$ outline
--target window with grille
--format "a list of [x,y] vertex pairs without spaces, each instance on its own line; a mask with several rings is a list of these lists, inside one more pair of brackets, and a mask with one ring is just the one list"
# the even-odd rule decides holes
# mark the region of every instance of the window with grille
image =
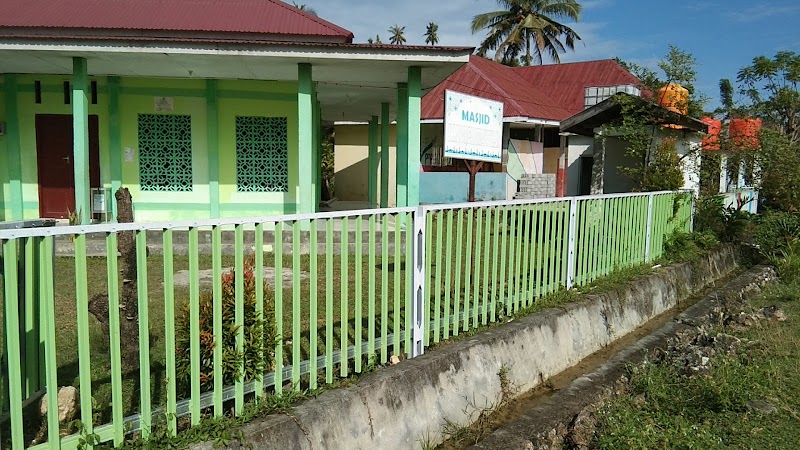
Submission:
[[139,173],[140,189],[144,191],[171,191],[184,192],[193,190],[192,165],[191,124],[191,115],[138,114]]
[[261,117],[239,116],[236,120],[236,159],[237,191],[242,192],[288,192],[289,188],[288,175],[288,144],[287,117]]

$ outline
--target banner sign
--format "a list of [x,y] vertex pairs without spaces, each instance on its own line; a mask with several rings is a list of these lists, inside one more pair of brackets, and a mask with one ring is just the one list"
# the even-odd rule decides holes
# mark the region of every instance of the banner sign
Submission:
[[445,94],[444,136],[444,157],[500,163],[502,159],[503,112],[503,103],[460,93],[446,89]]

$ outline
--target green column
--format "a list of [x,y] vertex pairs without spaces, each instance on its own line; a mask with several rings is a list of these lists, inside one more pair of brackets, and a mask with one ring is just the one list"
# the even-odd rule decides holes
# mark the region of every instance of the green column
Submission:
[[407,119],[404,121],[407,128],[407,149],[406,154],[407,158],[406,169],[406,206],[419,206],[420,158],[420,143],[421,139],[420,132],[421,108],[421,68],[417,66],[413,66],[408,68],[408,80]]
[[4,74],[5,100],[5,108],[7,125],[6,136],[7,166],[10,188],[10,204],[11,216],[7,219],[14,220],[22,220],[24,212],[23,201],[21,160],[20,140],[17,101],[17,83],[15,74]]
[[91,220],[90,185],[89,156],[88,111],[88,75],[86,58],[73,57],[72,95],[73,127],[73,152],[75,187],[75,208],[80,214],[82,224],[89,224]]
[[111,200],[113,217],[112,221],[116,221],[117,207],[116,199],[114,194],[122,185],[122,155],[123,151],[121,141],[121,123],[119,98],[120,92],[120,81],[119,77],[108,77],[109,101],[108,105],[109,141],[109,155],[111,187]]
[[381,186],[380,191],[380,197],[381,207],[386,208],[389,202],[389,174],[390,156],[389,152],[390,126],[389,112],[390,107],[390,103],[382,103],[381,108],[381,140],[380,171],[381,171],[380,182]]
[[313,102],[313,134],[312,138],[313,156],[313,187],[315,211],[321,200],[322,175],[321,166],[321,108],[317,96],[316,89],[314,89]]
[[378,193],[378,145],[379,135],[378,116],[372,116],[368,129],[368,146],[369,150],[368,155],[368,200],[371,208],[377,207]]
[[408,128],[407,124],[408,118],[408,85],[405,83],[398,83],[398,104],[396,120],[396,207],[405,207],[407,204],[408,169],[407,165],[408,157]]
[[314,173],[313,162],[313,125],[314,119],[313,106],[313,93],[312,66],[307,63],[299,63],[298,68],[298,172],[297,176],[298,184],[297,213],[312,213],[316,211],[314,203],[314,185],[313,178]]
[[219,159],[220,161],[218,132],[219,130],[219,116],[218,97],[217,80],[206,80],[206,98],[207,128],[207,140],[209,171],[209,188],[210,214],[211,218],[219,218],[220,214]]

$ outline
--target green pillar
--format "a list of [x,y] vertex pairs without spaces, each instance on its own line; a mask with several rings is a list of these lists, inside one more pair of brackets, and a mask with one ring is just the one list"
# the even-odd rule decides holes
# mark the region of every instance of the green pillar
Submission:
[[109,157],[110,167],[111,189],[112,221],[116,222],[117,208],[117,204],[115,196],[116,191],[122,186],[122,157],[123,151],[121,141],[121,122],[119,96],[120,96],[120,81],[119,77],[108,77],[109,103],[108,102],[109,143]]
[[321,108],[317,96],[316,89],[314,89],[313,102],[313,134],[312,138],[313,156],[313,170],[314,168],[313,179],[314,207],[316,211],[321,200],[322,175],[321,166]]
[[420,125],[421,115],[421,68],[417,66],[413,66],[408,68],[408,80],[407,119],[404,121],[407,128],[407,144],[406,183],[406,187],[407,193],[406,206],[419,206],[419,196],[421,145]]
[[381,185],[380,194],[381,207],[386,208],[389,203],[389,174],[390,156],[389,152],[390,126],[389,112],[390,107],[389,103],[382,103],[381,108],[381,143],[380,166],[381,175],[380,180]]
[[89,156],[88,111],[88,75],[86,58],[73,57],[72,95],[73,127],[73,150],[75,189],[75,210],[80,213],[81,224],[89,224],[91,220],[90,185]]
[[218,97],[217,80],[206,80],[206,102],[207,124],[207,141],[209,172],[209,184],[210,218],[220,218],[219,159],[219,141],[218,137],[219,125],[219,116]]
[[297,178],[298,182],[297,213],[312,213],[316,211],[316,205],[314,205],[314,184],[313,180],[315,171],[313,167],[313,125],[314,119],[313,106],[313,93],[312,66],[307,63],[299,63],[298,68],[298,171]]
[[407,164],[408,158],[408,145],[409,141],[407,121],[408,121],[408,85],[405,83],[398,83],[398,104],[396,120],[396,207],[407,207],[408,168]]
[[379,131],[378,116],[372,116],[368,128],[368,146],[369,150],[368,155],[368,201],[371,208],[377,207],[378,195],[378,151]]
[[14,220],[22,220],[24,215],[21,160],[21,152],[19,126],[17,99],[17,83],[15,74],[4,74],[5,101],[5,107],[7,126],[5,139],[6,139],[7,162],[10,193],[10,204],[11,216],[7,219]]

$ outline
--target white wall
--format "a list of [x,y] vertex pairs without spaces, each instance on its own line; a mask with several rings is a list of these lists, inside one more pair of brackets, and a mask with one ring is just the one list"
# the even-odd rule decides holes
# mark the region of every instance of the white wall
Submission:
[[593,146],[593,138],[579,135],[568,136],[567,173],[567,183],[566,196],[573,196],[578,195],[580,186],[580,173],[581,169],[580,156],[592,156]]

